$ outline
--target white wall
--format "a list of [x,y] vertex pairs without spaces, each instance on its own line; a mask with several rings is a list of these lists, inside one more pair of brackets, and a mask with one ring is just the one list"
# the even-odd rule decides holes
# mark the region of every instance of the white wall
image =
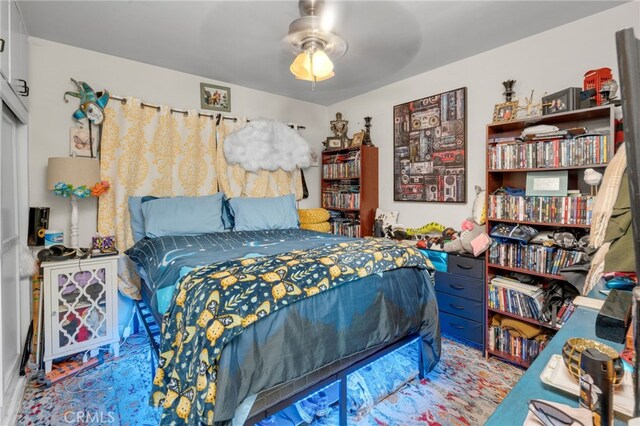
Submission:
[[[301,133],[314,148],[321,149],[321,142],[328,134],[327,108],[309,103],[225,83],[142,63],[36,38],[30,38],[30,85],[29,140],[30,155],[29,206],[51,206],[50,228],[65,229],[65,241],[69,243],[70,204],[68,200],[56,196],[45,188],[47,161],[49,157],[68,156],[69,129],[74,123],[71,115],[78,105],[77,100],[72,98],[68,104],[63,102],[63,92],[75,89],[69,78],[85,81],[96,90],[108,89],[113,95],[138,97],[151,104],[164,104],[181,109],[199,109],[199,82],[210,82],[231,87],[232,99],[232,111],[226,115],[245,116],[249,118],[265,117],[305,125]],[[80,200],[80,246],[87,246],[96,232],[97,203],[95,198]],[[319,205],[319,167],[314,167],[304,171],[311,196],[300,203],[300,207],[315,207]]]
[[[435,221],[457,228],[463,219],[471,215],[471,208],[475,193],[473,189],[476,184],[485,187],[485,144],[486,124],[491,122],[494,104],[504,102],[502,80],[516,79],[515,88],[518,97],[528,97],[533,88],[538,100],[545,92],[549,94],[565,88],[582,86],[583,75],[587,70],[605,67],[612,68],[617,80],[617,64],[614,32],[622,28],[635,27],[636,35],[640,34],[640,7],[636,1],[606,11],[462,60],[336,104],[329,107],[329,117],[334,117],[336,112],[342,112],[344,118],[350,120],[349,131],[356,131],[364,125],[363,116],[372,115],[371,141],[380,149],[380,208],[400,211],[399,222],[412,227]],[[467,204],[393,202],[393,106],[454,89],[467,86]]]

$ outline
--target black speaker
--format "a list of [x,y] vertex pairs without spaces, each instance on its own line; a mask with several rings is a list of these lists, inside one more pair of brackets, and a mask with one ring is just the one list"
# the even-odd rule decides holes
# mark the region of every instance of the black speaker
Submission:
[[48,229],[50,207],[31,207],[29,208],[28,241],[27,242],[28,246],[43,246],[44,242],[45,230]]

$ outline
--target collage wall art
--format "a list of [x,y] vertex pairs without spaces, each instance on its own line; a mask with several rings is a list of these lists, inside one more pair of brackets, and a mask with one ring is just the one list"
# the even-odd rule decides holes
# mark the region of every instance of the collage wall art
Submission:
[[398,105],[394,107],[394,201],[445,202],[461,203],[466,201],[466,88],[462,88]]

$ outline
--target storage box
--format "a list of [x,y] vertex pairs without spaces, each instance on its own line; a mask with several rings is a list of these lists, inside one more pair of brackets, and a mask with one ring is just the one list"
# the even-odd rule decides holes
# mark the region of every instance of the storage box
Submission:
[[560,112],[571,111],[579,108],[580,100],[580,93],[582,89],[578,87],[571,87],[555,93],[542,97],[543,115],[546,115]]

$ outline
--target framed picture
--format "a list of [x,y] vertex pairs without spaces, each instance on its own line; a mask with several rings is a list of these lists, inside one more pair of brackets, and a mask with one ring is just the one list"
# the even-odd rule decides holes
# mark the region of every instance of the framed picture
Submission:
[[89,138],[90,133],[88,127],[71,127],[69,135],[69,156],[86,157],[91,157],[91,145],[93,148],[94,158],[97,152],[97,140],[96,142],[97,131],[92,132],[91,137],[91,144]]
[[310,167],[319,167],[320,163],[320,155],[318,151],[314,149],[311,149],[310,152],[309,156],[310,160]]
[[567,169],[562,171],[554,171],[532,172],[527,173],[526,180],[526,196],[567,196],[568,190],[568,173]]
[[219,86],[207,83],[200,83],[200,92],[201,108],[204,109],[229,112],[231,111],[231,97],[230,88],[228,87]]
[[505,102],[500,104],[496,104],[494,108],[493,123],[498,122],[511,121],[515,119],[518,107],[518,101],[512,101],[510,102]]
[[394,152],[394,201],[427,202],[466,203],[466,89],[464,87],[394,106],[393,114]]
[[327,140],[326,144],[328,149],[331,149],[342,148],[342,139],[337,137],[328,137]]
[[350,146],[354,147],[357,146],[361,146],[363,141],[364,135],[364,131],[360,131],[360,132],[354,134],[352,140],[352,141]]

